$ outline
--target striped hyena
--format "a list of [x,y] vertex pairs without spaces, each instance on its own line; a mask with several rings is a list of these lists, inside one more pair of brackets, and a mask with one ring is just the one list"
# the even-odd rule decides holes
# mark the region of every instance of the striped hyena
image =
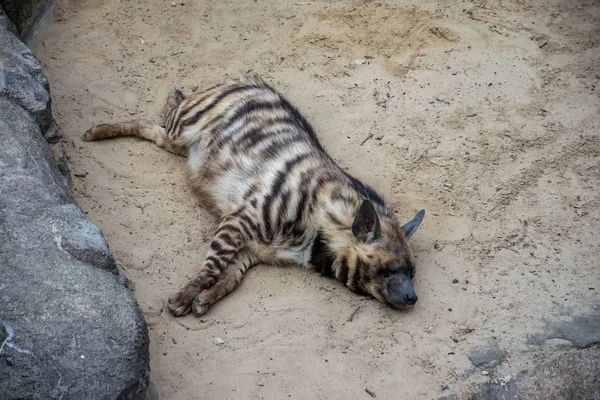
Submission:
[[175,295],[169,299],[169,308],[176,317],[192,312],[201,316],[216,302],[231,292],[240,284],[246,271],[257,263],[292,264],[314,268],[322,274],[336,279],[353,291],[370,295],[391,307],[403,309],[414,305],[417,299],[413,286],[415,271],[413,255],[407,240],[425,217],[423,209],[411,221],[401,226],[383,200],[373,189],[343,171],[324,150],[308,122],[286,99],[257,76],[239,82],[221,84],[186,97],[178,89],[171,92],[166,103],[164,127],[142,120],[113,124],[98,124],[86,132],[83,139],[89,141],[122,136],[137,136],[153,142],[161,148],[181,156],[186,156],[191,187],[202,204],[217,214],[221,221],[201,268],[196,276]]

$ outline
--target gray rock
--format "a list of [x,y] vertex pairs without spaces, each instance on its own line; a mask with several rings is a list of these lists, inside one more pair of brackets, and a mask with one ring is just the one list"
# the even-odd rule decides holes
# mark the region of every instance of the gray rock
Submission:
[[4,28],[15,36],[19,35],[17,29],[3,9],[1,5],[3,1],[0,1],[0,28]]
[[3,16],[0,20],[0,66],[0,97],[9,99],[26,110],[39,126],[41,130],[51,143],[55,143],[61,136],[51,114],[51,100],[48,82],[38,60],[33,54],[10,30],[15,28]]
[[124,277],[119,274],[113,258],[99,228],[92,224],[77,205],[64,176],[55,165],[51,151],[41,129],[52,125],[47,84],[36,60],[9,31],[0,27],[0,60],[5,61],[0,72],[0,214],[0,399],[141,399],[156,396],[155,387],[147,392],[149,375],[148,338],[145,321]]
[[72,179],[70,166],[68,160],[64,146],[64,142],[61,142],[52,147],[54,155],[54,159],[57,167],[64,179],[65,183],[68,187],[72,189]]
[[59,127],[58,126],[54,120],[52,118],[52,121],[49,126],[43,133],[46,139],[50,144],[54,144],[59,142],[59,140],[63,137]]
[[38,126],[29,116],[25,110],[9,100],[0,97],[0,131],[2,147],[0,153],[0,184],[2,185],[1,200],[8,209],[29,212],[34,208],[50,205],[71,204],[76,202],[69,188],[64,185],[62,176],[54,164],[49,147],[41,134]]
[[438,396],[437,400],[459,400],[459,398],[457,394],[450,394],[445,396],[439,397]]
[[544,347],[555,348],[559,348],[572,347],[575,345],[570,340],[559,338],[551,338],[544,341],[543,344]]
[[587,315],[570,316],[567,321],[555,322],[548,322],[542,332],[530,336],[529,339],[530,344],[541,346],[560,347],[565,347],[570,345],[582,348],[593,344],[600,343],[600,306],[595,306],[595,312]]
[[437,400],[455,400],[459,399],[480,400],[499,400],[518,399],[541,400],[585,399],[596,400],[600,399],[600,348],[593,347],[581,350],[573,350],[552,356],[546,361],[522,372],[509,374],[475,385],[470,386],[467,392],[460,393],[460,398],[456,393],[437,398]]
[[476,367],[481,368],[488,367],[492,367],[500,363],[502,354],[497,341],[489,340],[483,345],[473,348],[469,353],[468,357],[474,365]]
[[476,400],[493,400],[516,399],[544,400],[581,399],[600,399],[600,348],[590,348],[562,354],[556,358],[541,364],[527,371],[492,380],[472,388],[472,393],[469,399]]
[[48,8],[52,6],[53,0],[0,0],[0,4],[2,5],[8,16],[14,23],[18,31],[22,38],[28,36],[44,13]]
[[159,394],[157,389],[155,385],[151,380],[148,387],[148,388],[146,392],[146,399],[144,400],[159,400]]

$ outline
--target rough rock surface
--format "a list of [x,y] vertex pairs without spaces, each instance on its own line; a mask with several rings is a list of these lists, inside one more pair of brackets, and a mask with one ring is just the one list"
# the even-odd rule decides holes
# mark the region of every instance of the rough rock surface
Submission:
[[53,119],[51,109],[51,100],[48,81],[39,62],[30,49],[17,38],[14,33],[16,29],[0,8],[0,96],[10,99],[15,103],[25,109],[39,126],[49,142],[54,143],[60,139],[61,135]]
[[89,221],[76,203],[64,176],[54,162],[50,148],[42,133],[53,129],[47,81],[36,58],[14,35],[14,27],[0,12],[0,144],[0,297],[0,398],[4,400],[15,399],[145,399],[149,373],[147,328],[142,315],[124,277],[120,274],[99,228]]
[[0,0],[0,4],[14,23],[19,34],[23,37],[28,36],[33,29],[35,25],[47,8],[51,6],[53,2],[52,0]]
[[529,370],[525,370],[518,373],[494,377],[488,381],[481,384],[472,386],[468,392],[460,394],[450,394],[439,398],[436,400],[457,400],[461,399],[476,400],[500,400],[517,399],[540,400],[585,399],[595,400],[600,398],[600,348],[595,347],[585,349],[565,351],[552,359],[536,366]]
[[527,399],[535,400],[584,399],[600,399],[600,348],[590,348],[562,354],[553,360],[539,365],[531,370],[519,374],[501,377],[491,380],[479,386],[470,397],[473,400]]
[[595,313],[573,317],[569,317],[564,321],[548,323],[544,330],[540,333],[531,336],[530,341],[534,345],[550,347],[578,347],[582,348],[594,344],[600,343],[600,305],[595,308]]
[[473,348],[470,352],[468,356],[471,361],[475,367],[491,367],[496,365],[500,363],[501,357],[501,351],[497,342],[491,340],[483,345]]

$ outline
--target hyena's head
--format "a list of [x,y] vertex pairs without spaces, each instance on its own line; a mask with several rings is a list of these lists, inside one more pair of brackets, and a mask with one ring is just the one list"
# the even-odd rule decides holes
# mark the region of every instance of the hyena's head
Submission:
[[365,292],[393,308],[405,309],[414,305],[418,299],[413,286],[413,279],[415,275],[415,267],[413,255],[407,240],[415,231],[423,220],[426,211],[421,210],[412,220],[401,227],[394,218],[383,213],[378,214],[373,204],[365,199],[356,215],[352,227],[352,232],[357,242],[356,248],[356,272],[360,274],[355,289]]

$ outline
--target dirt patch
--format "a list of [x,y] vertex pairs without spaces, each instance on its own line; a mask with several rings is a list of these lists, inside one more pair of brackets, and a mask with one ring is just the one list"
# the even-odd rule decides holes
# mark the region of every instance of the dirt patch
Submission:
[[319,13],[309,14],[298,24],[291,43],[296,43],[303,56],[309,51],[322,52],[334,59],[341,56],[350,64],[360,65],[376,58],[394,76],[404,76],[412,68],[421,51],[427,47],[447,47],[460,41],[460,37],[449,28],[445,27],[443,21],[434,19],[429,13],[412,9],[403,9],[378,3],[366,3],[325,10]]
[[[58,3],[58,19],[35,47],[51,82],[56,117],[64,132],[78,200],[91,219],[101,226],[121,267],[128,273],[150,326],[152,375],[163,398],[368,398],[364,385],[382,398],[429,398],[535,364],[546,356],[527,339],[568,316],[597,312],[599,285],[600,185],[599,48],[600,5],[596,3],[490,1],[447,6],[428,0],[416,7],[405,1],[384,3],[314,2],[308,7],[274,1],[240,2],[208,1],[148,2],[140,0],[65,1]],[[259,72],[291,99],[315,126],[325,148],[345,169],[377,188],[405,221],[423,207],[429,214],[412,240],[418,263],[416,285],[420,303],[410,313],[397,312],[353,294],[336,283],[308,271],[261,266],[250,271],[239,289],[214,307],[204,318],[173,319],[163,305],[166,298],[192,276],[201,263],[216,222],[194,202],[183,175],[184,161],[145,142],[127,139],[85,144],[79,138],[91,124],[142,117],[155,120],[170,89],[175,86],[188,92],[249,70]],[[488,376],[473,368],[468,351],[490,340],[498,342],[503,361]]]

